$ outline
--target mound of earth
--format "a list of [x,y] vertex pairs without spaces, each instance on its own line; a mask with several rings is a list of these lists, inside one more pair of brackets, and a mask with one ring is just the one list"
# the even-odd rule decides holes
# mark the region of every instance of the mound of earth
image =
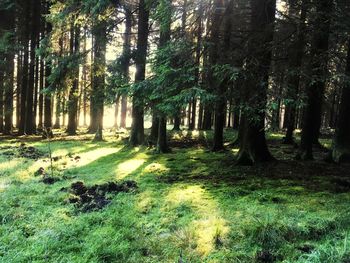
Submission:
[[86,186],[83,182],[79,181],[72,184],[70,188],[70,192],[72,195],[69,199],[69,203],[74,204],[76,208],[82,212],[87,212],[99,210],[103,208],[111,202],[111,194],[115,195],[121,192],[135,192],[138,187],[135,181],[126,181],[119,183],[113,182],[109,182],[104,184],[91,186],[91,187]]
[[30,146],[25,146],[27,145],[23,143],[19,146],[5,146],[0,148],[0,151],[3,151],[2,154],[8,157],[17,158],[24,158],[28,159],[37,160],[45,156],[46,154],[39,150],[34,147]]

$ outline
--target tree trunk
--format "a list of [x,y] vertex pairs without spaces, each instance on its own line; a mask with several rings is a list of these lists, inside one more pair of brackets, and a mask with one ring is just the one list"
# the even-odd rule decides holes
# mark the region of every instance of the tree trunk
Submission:
[[36,1],[32,0],[31,5],[32,9],[31,26],[30,55],[29,74],[28,80],[28,84],[26,98],[26,104],[25,127],[25,133],[28,135],[36,133],[36,125],[34,122],[34,104],[35,82],[35,69],[36,53],[35,55],[36,50],[39,31],[38,29],[40,24],[40,19],[41,17],[39,12],[40,10],[40,1]]
[[55,118],[55,122],[53,128],[55,129],[59,129],[61,125],[60,124],[60,118],[62,110],[61,107],[61,99],[60,92],[57,92],[56,95],[56,101]]
[[203,124],[203,104],[201,100],[199,104],[198,120],[198,129],[201,130],[202,130]]
[[308,160],[312,160],[313,158],[312,147],[314,143],[318,143],[318,138],[320,129],[323,98],[326,80],[324,76],[327,74],[327,67],[328,57],[327,53],[329,44],[330,23],[332,7],[332,0],[321,0],[316,2],[316,9],[317,15],[314,26],[315,26],[310,50],[311,50],[311,58],[310,69],[313,75],[312,76],[313,81],[306,87],[307,105],[303,115],[303,127],[301,136],[301,140],[299,152],[297,155],[297,159]]
[[245,109],[242,113],[242,119],[240,125],[240,137],[237,164],[250,165],[259,162],[273,161],[273,158],[268,149],[265,136],[265,111],[267,99],[267,92],[269,75],[269,70],[271,62],[271,55],[276,7],[276,1],[252,0],[251,5],[252,10],[251,17],[251,30],[255,33],[248,43],[248,56],[246,60],[246,71],[244,95],[242,99],[245,105],[249,110]]
[[159,118],[156,114],[155,111],[152,115],[152,123],[150,137],[149,135],[149,140],[152,142],[156,142],[159,134]]
[[[216,97],[214,116],[215,120],[214,125],[214,134],[212,151],[219,151],[224,149],[223,140],[224,136],[223,136],[226,117],[226,106],[227,102],[226,97],[228,82],[227,78],[223,79],[216,77],[211,67],[231,62],[227,61],[228,53],[226,53],[230,50],[232,25],[231,19],[232,3],[225,8],[223,1],[219,0],[214,1],[214,13],[211,32],[211,46],[209,52],[209,62],[211,66],[209,70],[208,79],[209,84],[212,90],[215,90]],[[218,39],[222,39],[222,41],[218,41]]]
[[[122,73],[125,79],[125,80],[129,82],[129,71],[131,54],[131,41],[132,19],[132,14],[130,9],[129,8],[125,8],[125,28],[124,39],[123,54],[122,69]],[[121,100],[121,111],[120,124],[120,128],[126,128],[127,106],[127,95],[123,93]]]
[[8,135],[12,133],[13,121],[13,105],[14,83],[14,55],[10,53],[7,57],[6,74],[6,80],[4,84],[5,88],[4,97],[4,123],[5,121],[3,133]]
[[212,126],[212,110],[210,105],[205,105],[204,107],[203,124],[202,129],[205,130],[211,130]]
[[45,73],[44,70],[44,62],[42,59],[40,62],[40,68],[39,87],[39,98],[38,107],[39,117],[38,126],[38,130],[43,130],[43,116],[44,98],[44,93],[43,95]]
[[[331,152],[330,151],[330,156],[333,161],[337,163],[346,162],[350,162],[350,123],[349,119],[350,113],[350,86],[349,82],[345,82],[342,92],[336,130]],[[349,37],[348,44],[347,59],[346,76],[350,78],[350,39]]]
[[[6,60],[4,68],[4,78],[2,83],[4,90],[4,122],[3,133],[7,135],[12,134],[13,120],[13,112],[14,78],[14,66],[15,53],[10,49],[13,47],[10,47],[8,52],[5,56],[5,60]],[[15,12],[13,7],[5,11],[5,14],[1,14],[2,18],[5,23],[3,28],[8,32],[13,32],[15,29]],[[13,35],[10,40],[11,45],[15,46],[15,39]],[[3,123],[1,120],[1,124]]]
[[[20,127],[21,111],[21,88],[22,82],[21,84],[22,78],[22,64],[23,58],[21,50],[19,50],[17,60],[17,66],[16,83],[17,81],[16,89],[17,87],[16,94],[16,127],[18,128]],[[20,45],[20,37],[17,44]]]
[[115,103],[114,108],[115,106],[114,115],[114,128],[117,129],[118,129],[118,125],[119,109],[120,99],[120,95],[118,94],[115,100]]
[[178,113],[174,118],[174,125],[173,130],[176,131],[180,131],[181,129],[180,130],[181,123],[181,119],[180,114],[181,116],[181,109]]
[[24,135],[26,128],[26,114],[27,116],[26,110],[28,82],[29,57],[29,49],[30,17],[30,8],[31,4],[30,1],[24,1],[23,12],[26,12],[20,16],[20,24],[23,29],[21,33],[21,43],[23,47],[23,60],[21,76],[22,77],[21,81],[20,108],[20,116],[19,131],[19,135]]
[[[72,73],[72,86],[69,92],[68,109],[68,120],[67,131],[68,135],[76,135],[77,127],[77,114],[78,100],[79,78],[79,65],[76,65]],[[80,39],[80,27],[72,24],[71,26],[70,45],[70,53],[73,57],[73,55],[77,55],[79,53]]]
[[160,153],[166,153],[170,151],[167,141],[167,128],[166,117],[162,116],[160,116],[159,119],[159,125],[157,145],[157,152]]
[[4,129],[4,80],[5,78],[4,73],[2,69],[0,69],[0,133],[3,133]]
[[[142,82],[145,78],[146,62],[148,41],[149,29],[149,11],[147,5],[144,0],[140,0],[139,4],[138,23],[138,28],[137,51],[135,62],[136,66],[135,83]],[[138,92],[133,93],[132,116],[132,123],[130,141],[131,145],[135,146],[143,144],[144,140],[144,104]]]

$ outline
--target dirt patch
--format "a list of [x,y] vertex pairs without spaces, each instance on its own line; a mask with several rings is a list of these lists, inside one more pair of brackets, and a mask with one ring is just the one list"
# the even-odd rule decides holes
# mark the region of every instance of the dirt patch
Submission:
[[112,196],[122,192],[128,193],[131,192],[131,193],[135,192],[138,187],[136,181],[126,181],[119,183],[113,182],[109,182],[104,184],[91,186],[91,187],[86,186],[83,182],[79,181],[72,184],[69,190],[71,194],[69,198],[69,203],[74,204],[77,209],[82,212],[87,212],[99,210],[103,208],[111,202]]
[[45,184],[51,185],[61,180],[59,179],[61,178],[50,176],[44,176],[41,181]]
[[19,146],[8,146],[0,147],[1,154],[6,156],[10,158],[24,158],[28,159],[37,160],[46,156],[47,155],[43,152],[34,147],[30,146],[28,146],[24,143],[23,143]]

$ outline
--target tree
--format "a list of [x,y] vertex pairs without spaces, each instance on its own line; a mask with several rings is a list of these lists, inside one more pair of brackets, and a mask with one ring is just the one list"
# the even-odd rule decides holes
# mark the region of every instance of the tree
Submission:
[[[285,125],[287,130],[286,135],[284,139],[284,143],[289,144],[295,144],[293,135],[295,127],[296,118],[297,102],[297,96],[299,92],[299,88],[301,73],[302,60],[304,56],[305,46],[306,14],[307,12],[308,0],[303,0],[301,4],[301,10],[300,19],[296,26],[297,28],[296,33],[292,37],[291,43],[289,48],[288,63],[288,70],[286,83],[287,87],[286,109],[285,114]],[[298,6],[298,2],[295,0],[290,0],[289,2],[290,16],[296,16],[299,10],[297,6]]]
[[[171,37],[171,17],[172,13],[171,12],[172,8],[171,4],[171,0],[161,0],[159,4],[160,20],[160,33],[159,48],[161,49],[165,47],[169,44]],[[159,128],[158,131],[157,148],[157,152],[161,153],[165,153],[169,151],[169,148],[167,142],[167,119],[166,113],[158,109],[156,112],[158,115],[159,120],[158,121]]]
[[130,138],[130,144],[134,146],[143,144],[144,140],[144,103],[141,94],[141,90],[137,88],[139,83],[145,80],[146,63],[148,42],[149,28],[149,6],[145,0],[139,0],[138,22],[137,47],[135,58],[135,64],[136,68],[135,79],[135,86],[136,88],[133,93],[132,116],[132,124]]
[[310,63],[309,67],[311,72],[311,78],[310,83],[306,88],[306,103],[307,105],[304,111],[303,118],[303,123],[299,153],[298,153],[297,158],[304,160],[309,160],[313,159],[313,154],[312,152],[313,144],[318,143],[319,134],[320,130],[323,98],[325,87],[327,71],[328,54],[327,53],[329,45],[330,26],[331,14],[333,4],[333,0],[322,0],[315,2],[316,8],[316,17],[313,26],[313,33],[311,45]]
[[255,0],[251,0],[251,32],[255,32],[250,37],[247,44],[247,57],[245,62],[244,81],[244,87],[245,91],[242,98],[243,102],[242,118],[240,126],[240,138],[237,164],[253,164],[257,162],[264,162],[274,160],[268,149],[265,136],[265,110],[267,99],[267,92],[269,73],[269,69],[271,61],[271,54],[274,26],[276,7],[276,1]]
[[[125,79],[129,82],[129,69],[131,57],[131,41],[132,19],[132,13],[129,7],[125,5],[125,24],[124,41],[122,59],[122,72]],[[127,94],[124,93],[121,97],[121,111],[120,124],[120,128],[126,128],[127,105],[127,98],[128,100]]]
[[346,71],[345,73],[346,77],[345,84],[342,90],[341,100],[340,105],[338,118],[336,130],[330,155],[332,160],[337,163],[350,160],[350,123],[349,119],[350,113],[350,37],[348,41],[347,62]]
[[2,79],[0,80],[2,87],[0,87],[0,99],[3,103],[2,107],[0,106],[1,115],[0,120],[0,131],[3,131],[3,133],[8,135],[12,133],[13,121],[13,112],[14,78],[14,74],[15,44],[15,36],[13,32],[15,29],[15,6],[10,3],[5,3],[4,6],[0,6],[0,36],[1,40],[0,49],[0,55],[2,59],[2,63],[0,63],[0,74]]
[[[79,77],[79,65],[77,62],[73,62],[73,67],[70,78],[71,80],[71,87],[69,92],[68,109],[68,122],[67,131],[68,135],[75,135],[77,130],[77,115],[78,99]],[[79,54],[80,44],[80,25],[76,25],[72,21],[70,31],[70,56],[78,58]]]
[[[219,151],[224,149],[223,140],[223,135],[226,116],[226,106],[227,98],[226,98],[229,82],[229,76],[220,73],[224,72],[228,64],[227,57],[230,57],[228,51],[230,50],[231,24],[231,18],[230,13],[232,12],[233,2],[232,0],[227,7],[224,6],[222,0],[216,0],[214,3],[214,10],[213,19],[211,27],[212,27],[209,56],[209,62],[210,66],[208,74],[208,81],[211,89],[215,91],[216,99],[214,109],[215,109],[214,116],[215,120],[214,125],[214,137],[212,151]],[[224,33],[220,33],[221,30]]]
[[21,30],[20,33],[20,42],[23,54],[22,60],[21,75],[21,79],[19,80],[21,84],[20,103],[20,109],[19,132],[20,135],[24,135],[26,131],[26,116],[28,116],[27,111],[26,102],[27,104],[28,75],[29,63],[29,45],[30,23],[31,12],[30,5],[30,1],[26,1],[22,0],[21,3],[22,8],[19,15],[20,22],[19,20]]

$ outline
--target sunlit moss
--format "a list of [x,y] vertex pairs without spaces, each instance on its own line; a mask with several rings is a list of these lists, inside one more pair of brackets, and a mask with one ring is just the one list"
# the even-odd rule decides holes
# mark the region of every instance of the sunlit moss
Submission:
[[183,203],[189,203],[193,207],[200,218],[192,221],[191,225],[196,241],[196,251],[202,255],[206,255],[214,250],[217,242],[223,242],[227,234],[229,229],[227,226],[226,221],[220,215],[216,201],[199,185],[195,185],[185,186],[181,185],[174,188],[168,193],[167,199],[170,205],[180,205]]
[[154,162],[150,164],[145,167],[144,172],[152,173],[157,172],[157,173],[161,173],[169,171],[169,168],[165,167],[166,166],[157,162]]
[[136,170],[145,163],[145,159],[132,159],[127,161],[126,161],[118,165],[116,172],[116,178],[118,179],[122,179],[129,175]]

